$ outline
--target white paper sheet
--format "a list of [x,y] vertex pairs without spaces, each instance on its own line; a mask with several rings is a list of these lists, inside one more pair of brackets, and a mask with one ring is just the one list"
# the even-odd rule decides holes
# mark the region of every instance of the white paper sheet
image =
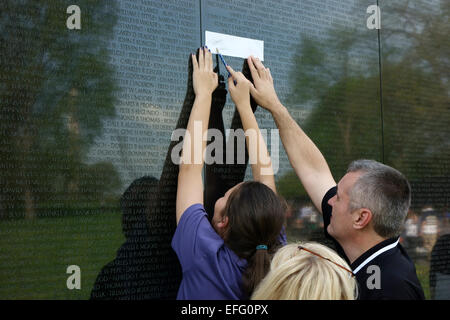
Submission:
[[218,48],[220,53],[224,56],[229,56],[243,58],[247,58],[251,55],[257,57],[262,61],[264,61],[264,41],[241,37],[218,33],[215,32],[205,31],[205,45],[210,49],[212,53],[216,54],[216,48]]

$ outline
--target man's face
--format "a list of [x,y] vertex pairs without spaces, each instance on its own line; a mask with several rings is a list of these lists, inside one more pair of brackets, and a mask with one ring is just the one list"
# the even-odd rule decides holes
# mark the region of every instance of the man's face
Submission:
[[339,182],[337,186],[337,194],[328,201],[328,203],[332,208],[332,213],[330,223],[327,228],[328,233],[337,240],[342,240],[351,237],[354,230],[352,227],[353,223],[349,203],[350,205],[350,199],[349,194],[354,184],[362,173],[359,172],[349,172]]

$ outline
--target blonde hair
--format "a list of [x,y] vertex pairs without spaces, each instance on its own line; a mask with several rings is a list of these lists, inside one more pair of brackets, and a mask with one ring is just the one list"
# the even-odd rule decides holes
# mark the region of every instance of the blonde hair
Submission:
[[356,299],[357,293],[357,286],[355,278],[350,273],[331,262],[298,248],[299,245],[316,253],[350,270],[350,266],[335,252],[326,246],[312,242],[307,243],[297,243],[289,244],[279,249],[273,258],[270,271],[255,290],[251,298],[253,300],[352,300]]

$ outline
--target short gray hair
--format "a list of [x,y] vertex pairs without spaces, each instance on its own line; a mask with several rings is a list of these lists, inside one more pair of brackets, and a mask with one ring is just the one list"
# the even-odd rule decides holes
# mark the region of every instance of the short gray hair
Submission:
[[349,193],[350,199],[350,208],[352,211],[360,208],[366,208],[371,210],[372,214],[373,227],[376,233],[383,237],[388,238],[400,235],[411,203],[411,188],[409,183],[405,176],[397,170],[393,168],[373,160],[355,160],[349,166],[346,172],[361,172],[362,174],[354,184]]

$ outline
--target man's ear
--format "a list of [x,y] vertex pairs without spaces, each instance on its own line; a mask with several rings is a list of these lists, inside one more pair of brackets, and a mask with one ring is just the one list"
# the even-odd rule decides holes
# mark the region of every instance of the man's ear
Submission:
[[353,227],[356,229],[362,229],[366,227],[371,221],[373,216],[371,210],[366,208],[361,208],[356,210],[355,210],[353,218]]

